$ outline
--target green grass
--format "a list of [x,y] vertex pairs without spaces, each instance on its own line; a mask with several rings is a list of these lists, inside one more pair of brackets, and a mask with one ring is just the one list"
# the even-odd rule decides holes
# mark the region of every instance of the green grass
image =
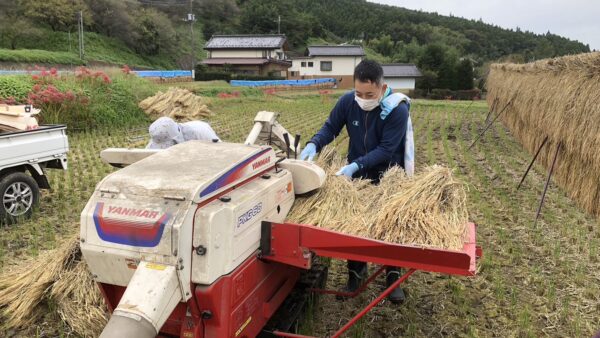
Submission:
[[5,49],[0,49],[0,61],[6,62],[27,63],[38,64],[36,63],[53,64],[76,65],[82,65],[83,61],[79,59],[78,55],[73,53],[43,50],[37,49],[19,49],[15,50]]
[[[87,129],[117,125],[126,126],[147,122],[148,118],[137,105],[139,101],[154,94],[161,86],[133,75],[125,75],[118,72],[109,73],[112,82],[108,84],[103,83],[101,79],[80,79],[73,75],[61,75],[57,78],[48,78],[40,86],[53,85],[62,92],[73,92],[79,97],[86,97],[89,102],[85,104],[72,104],[68,103],[55,105],[39,106],[35,108],[41,108],[40,121],[46,124],[65,124],[72,129]],[[29,75],[0,76],[0,100],[12,97],[16,99],[21,103],[25,103],[28,95],[36,83]]]
[[[530,157],[501,124],[494,125],[471,151],[467,149],[482,128],[487,110],[485,102],[435,101],[414,100],[411,111],[415,132],[417,170],[425,165],[436,163],[454,166],[456,175],[469,185],[468,202],[471,219],[478,224],[478,244],[483,246],[484,256],[478,263],[478,275],[472,278],[417,272],[406,282],[409,297],[404,305],[397,306],[384,302],[372,310],[347,336],[352,337],[415,337],[444,336],[477,337],[501,336],[514,337],[588,337],[594,334],[600,322],[600,263],[597,256],[600,233],[600,222],[579,210],[554,184],[550,186],[542,218],[537,227],[533,227],[533,218],[545,177],[544,168],[535,166],[520,191],[514,188]],[[57,240],[77,231],[80,213],[98,181],[114,170],[101,162],[97,154],[106,147],[143,146],[147,140],[148,121],[129,120],[124,123],[114,121],[100,128],[70,133],[69,171],[50,170],[49,175],[53,190],[42,193],[41,207],[31,220],[9,227],[0,227],[0,266],[20,261],[54,246]],[[303,143],[321,126],[340,94],[320,95],[315,91],[282,91],[272,95],[248,92],[239,98],[226,99],[210,96],[210,107],[215,113],[209,121],[222,139],[241,143],[250,129],[256,112],[266,110],[280,113],[279,120],[292,134],[301,133]],[[331,296],[322,296],[302,327],[305,334],[324,336],[332,334],[379,293],[385,283],[379,278],[360,298],[339,303]],[[332,259],[327,288],[341,289],[346,277],[345,262]],[[57,314],[49,313],[40,327],[46,327],[45,335],[58,335],[68,330],[59,324]],[[237,90],[221,82],[185,84],[188,88],[200,92]],[[172,85],[140,85],[131,95],[143,96],[157,89]],[[343,150],[348,142],[344,131],[335,142]],[[40,336],[32,330],[24,336]],[[132,85],[124,78],[123,87]]]
[[[90,62],[100,62],[118,65],[126,64],[132,67],[138,67],[160,69],[174,69],[179,68],[177,62],[178,57],[189,54],[190,48],[189,39],[183,40],[174,53],[163,53],[153,56],[140,55],[126,45],[121,40],[91,32],[84,33],[85,57],[85,62],[79,59],[77,34],[70,34],[66,32],[53,31],[49,29],[39,28],[41,32],[38,37],[34,38],[23,39],[18,42],[16,50],[6,49],[10,46],[0,46],[0,61],[24,63],[35,63],[73,65],[77,65]],[[200,60],[206,56],[202,48],[204,42],[199,26],[196,30],[196,59]],[[177,27],[178,35],[187,36],[190,26]]]
[[30,76],[20,75],[14,76],[0,76],[0,99],[6,99],[11,97],[20,100],[25,100],[27,96],[34,84],[33,80]]

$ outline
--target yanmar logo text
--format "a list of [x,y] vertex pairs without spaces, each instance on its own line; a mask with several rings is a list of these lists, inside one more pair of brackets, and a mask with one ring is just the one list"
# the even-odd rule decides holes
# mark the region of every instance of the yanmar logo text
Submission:
[[269,157],[267,157],[252,163],[252,169],[254,170],[269,163],[271,158]]
[[113,206],[108,206],[108,214],[116,214],[124,216],[130,216],[141,217],[151,219],[156,219],[159,215],[158,211],[147,210],[141,209],[129,208]]
[[259,203],[238,217],[238,222],[237,226],[238,228],[244,224],[249,221],[257,215],[262,211],[262,202],[259,202]]

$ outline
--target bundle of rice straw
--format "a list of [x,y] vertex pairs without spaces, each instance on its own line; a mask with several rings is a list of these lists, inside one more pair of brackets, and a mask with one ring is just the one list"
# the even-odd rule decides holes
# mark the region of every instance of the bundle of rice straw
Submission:
[[383,194],[382,206],[377,212],[369,230],[369,237],[389,242],[437,247],[448,249],[463,249],[466,227],[468,219],[466,204],[466,194],[462,183],[453,178],[451,170],[445,167],[435,165],[426,168],[413,178],[408,178],[403,175],[402,169],[392,169],[382,178],[379,188],[391,190]]
[[86,337],[97,337],[108,320],[107,311],[100,293],[85,264],[81,259],[78,236],[73,236],[53,250],[48,251],[7,271],[3,271],[0,277],[0,314],[5,319],[2,326],[6,328],[17,328],[31,325],[39,321],[47,304],[55,304],[58,312],[65,323],[71,327],[77,334]]
[[398,167],[388,170],[378,185],[373,185],[367,180],[357,180],[351,181],[334,175],[337,170],[346,163],[345,159],[326,147],[316,162],[326,170],[328,176],[325,185],[313,195],[306,197],[298,197],[287,219],[293,222],[316,225],[349,234],[401,244],[459,250],[463,248],[468,217],[465,186],[453,177],[450,169],[436,165],[425,168],[413,177],[407,177],[402,169]]
[[164,92],[159,91],[156,95],[147,98],[139,103],[139,107],[145,111],[149,115],[154,118],[165,116],[173,118],[175,120],[182,122],[206,118],[212,115],[206,104],[204,99],[188,90],[173,87]]
[[340,230],[344,229],[346,233],[356,234],[352,228],[362,229],[368,226],[367,219],[363,218],[366,207],[361,197],[366,194],[371,185],[367,180],[352,181],[335,176],[335,172],[345,164],[345,159],[340,156],[331,148],[325,147],[317,160],[317,164],[325,170],[328,177],[323,187],[308,197],[297,197],[288,219],[296,223],[309,224]]

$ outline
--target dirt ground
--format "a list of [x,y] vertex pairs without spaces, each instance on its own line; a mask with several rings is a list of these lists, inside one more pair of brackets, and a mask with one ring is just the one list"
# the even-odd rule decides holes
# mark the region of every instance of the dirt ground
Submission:
[[[404,305],[394,305],[384,301],[348,332],[347,337],[447,337],[590,337],[600,329],[600,221],[585,214],[555,185],[551,184],[541,218],[535,225],[533,221],[546,175],[543,168],[535,166],[520,191],[515,188],[531,157],[500,123],[493,126],[472,150],[466,149],[482,128],[487,110],[485,103],[417,101],[413,102],[411,114],[415,130],[416,167],[437,163],[455,167],[457,175],[467,183],[471,219],[478,224],[478,243],[484,251],[476,277],[454,277],[417,271],[407,282],[408,298]],[[76,231],[79,214],[97,182],[114,169],[99,161],[98,154],[103,148],[144,144],[146,126],[70,133],[70,170],[49,172],[54,189],[43,194],[40,209],[32,219],[17,225],[0,227],[0,268],[53,247],[57,240]],[[214,98],[210,107],[215,113],[210,122],[223,140],[242,142],[252,125],[252,119],[260,109],[280,112],[279,120],[291,133],[302,133],[302,144],[320,127],[340,93],[309,95],[272,95],[227,99]],[[321,337],[329,335],[342,325],[381,291],[385,280],[381,277],[362,295],[354,300],[338,301],[332,296],[323,296],[302,327],[303,332]],[[0,331],[0,336],[73,337],[68,327],[61,323],[49,303],[43,323],[24,331]],[[327,288],[337,289],[343,286],[346,277],[345,262],[332,260]],[[343,135],[335,142],[343,149],[348,139]]]

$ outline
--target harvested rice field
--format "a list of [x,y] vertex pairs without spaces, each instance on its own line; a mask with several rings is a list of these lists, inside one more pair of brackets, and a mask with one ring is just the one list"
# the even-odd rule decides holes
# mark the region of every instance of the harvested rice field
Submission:
[[[466,102],[426,101],[415,100],[410,111],[415,130],[416,170],[436,164],[455,169],[452,175],[466,184],[466,202],[470,220],[478,224],[478,244],[483,247],[484,255],[479,262],[478,276],[471,278],[416,272],[405,284],[409,299],[402,305],[393,305],[384,301],[348,332],[347,337],[539,337],[590,337],[600,329],[600,221],[579,209],[563,190],[551,183],[540,220],[534,225],[533,221],[546,176],[546,168],[536,165],[519,191],[515,188],[532,157],[501,123],[495,124],[471,150],[466,150],[483,128],[488,110],[486,101]],[[70,133],[69,171],[49,171],[53,191],[43,193],[40,208],[32,219],[16,225],[0,225],[0,269],[4,270],[42,253],[78,231],[79,215],[97,182],[114,169],[100,161],[98,153],[106,147],[140,146],[146,136],[147,124],[136,127],[114,127],[109,129]],[[339,96],[339,91],[323,94],[308,91],[301,94],[290,92],[229,98],[211,97],[208,107],[213,114],[209,119],[221,139],[242,142],[250,129],[256,112],[263,110],[280,112],[279,122],[291,132],[302,134],[302,144],[320,127]],[[338,301],[332,296],[322,296],[312,307],[301,327],[301,333],[323,337],[335,331],[377,295],[385,280],[380,277],[364,294],[354,300]],[[0,329],[0,337],[77,337],[70,327],[60,321],[59,304],[44,304],[43,314],[24,330]],[[345,285],[346,263],[333,260],[331,264],[327,288],[338,289]],[[344,153],[348,138],[342,135],[334,143]]]

